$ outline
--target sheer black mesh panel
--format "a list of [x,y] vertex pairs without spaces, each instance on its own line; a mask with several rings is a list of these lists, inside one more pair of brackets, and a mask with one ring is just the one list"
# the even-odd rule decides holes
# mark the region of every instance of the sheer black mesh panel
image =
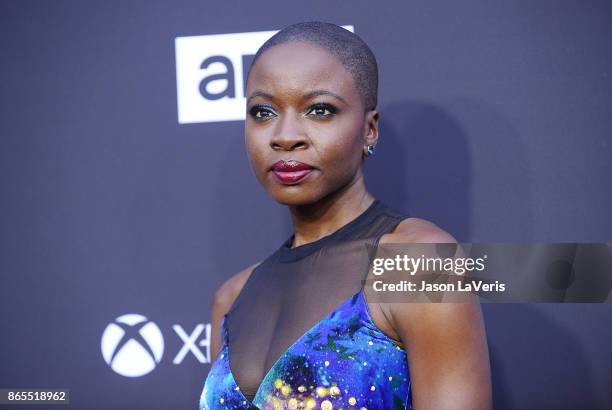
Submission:
[[228,331],[230,366],[235,379],[242,392],[249,400],[253,399],[261,382],[274,363],[304,334],[352,296],[361,291],[368,269],[368,244],[375,244],[382,235],[390,231],[405,217],[377,200],[358,217],[330,235],[308,244],[292,248],[293,235],[281,247],[254,270],[228,313],[225,325]]

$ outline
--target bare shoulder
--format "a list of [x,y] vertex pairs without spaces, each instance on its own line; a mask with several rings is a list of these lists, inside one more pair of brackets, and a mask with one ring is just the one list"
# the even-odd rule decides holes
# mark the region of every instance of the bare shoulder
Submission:
[[455,238],[432,222],[421,218],[411,217],[403,220],[399,223],[393,231],[382,236],[379,243],[457,243]]
[[[381,236],[378,244],[425,243],[442,243],[455,242],[454,238],[431,221],[415,217],[411,217],[403,220],[397,225],[393,231]],[[398,310],[405,312],[406,303],[401,303],[368,302],[373,321],[386,335],[395,340],[401,339],[401,326],[407,319],[398,313]],[[408,320],[412,321],[413,317]]]
[[[407,333],[417,333],[425,330],[421,327],[431,325],[431,323],[443,323],[447,320],[455,320],[459,310],[467,310],[463,308],[458,308],[459,305],[427,303],[388,303],[384,305],[384,309],[388,315],[390,324],[399,335],[405,338]],[[457,243],[456,239],[450,234],[432,222],[421,218],[408,218],[399,223],[392,232],[381,237],[380,243],[406,244],[411,243]],[[473,308],[468,308],[469,312],[474,313]]]
[[[414,408],[491,409],[491,386],[489,356],[483,317],[478,300],[474,299],[463,303],[390,303],[382,305],[389,318],[389,324],[395,334],[407,348]],[[432,222],[417,218],[407,218],[400,223],[393,232],[385,235],[384,242],[389,243],[457,243],[455,238]]]
[[258,262],[234,274],[224,281],[220,287],[216,291],[214,295],[214,305],[226,314],[230,309],[234,301],[240,293],[252,272],[261,262]]

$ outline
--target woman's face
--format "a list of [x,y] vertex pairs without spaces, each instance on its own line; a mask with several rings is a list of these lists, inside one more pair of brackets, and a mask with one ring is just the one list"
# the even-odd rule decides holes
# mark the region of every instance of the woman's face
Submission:
[[365,112],[362,102],[352,76],[333,55],[318,46],[305,42],[293,42],[275,46],[265,51],[252,67],[247,84],[247,113],[245,125],[245,143],[252,168],[258,180],[274,199],[285,205],[301,205],[313,203],[343,188],[361,178],[361,163],[365,145],[375,143],[377,135],[377,116],[374,111]]

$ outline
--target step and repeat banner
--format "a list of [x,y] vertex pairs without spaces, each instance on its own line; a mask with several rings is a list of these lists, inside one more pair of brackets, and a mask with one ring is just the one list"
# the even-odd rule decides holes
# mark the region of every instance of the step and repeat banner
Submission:
[[[363,37],[376,55],[379,67],[380,140],[376,154],[365,162],[366,181],[371,192],[391,206],[437,224],[462,242],[535,243],[612,243],[612,143],[612,69],[612,4],[604,1],[487,2],[417,1],[284,2],[150,1],[0,1],[0,191],[0,389],[55,391],[52,399],[78,409],[195,409],[211,362],[211,304],[216,289],[233,274],[271,254],[292,234],[288,210],[268,197],[253,176],[244,148],[245,76],[258,47],[276,31],[297,21],[320,20],[339,24]],[[612,407],[612,308],[609,302],[610,280],[605,280],[594,304],[578,299],[522,300],[483,305],[492,367],[495,409],[556,408],[604,409]],[[552,283],[567,280],[564,270],[554,272]]]

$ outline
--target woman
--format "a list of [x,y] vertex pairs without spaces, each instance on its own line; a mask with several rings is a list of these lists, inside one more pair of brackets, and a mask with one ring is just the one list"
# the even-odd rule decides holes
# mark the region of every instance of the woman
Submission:
[[367,245],[382,243],[424,243],[455,242],[454,238],[430,222],[398,213],[372,196],[365,187],[362,169],[364,158],[371,156],[378,141],[377,66],[373,53],[357,35],[331,23],[309,22],[291,25],[274,35],[257,52],[247,78],[247,116],[245,124],[245,143],[254,174],[273,199],[289,207],[294,233],[274,254],[228,279],[216,292],[212,312],[212,352],[216,358],[207,377],[200,400],[200,409],[350,409],[425,408],[448,409],[485,409],[491,406],[488,352],[479,304],[397,303],[369,303],[362,288],[368,271]]

